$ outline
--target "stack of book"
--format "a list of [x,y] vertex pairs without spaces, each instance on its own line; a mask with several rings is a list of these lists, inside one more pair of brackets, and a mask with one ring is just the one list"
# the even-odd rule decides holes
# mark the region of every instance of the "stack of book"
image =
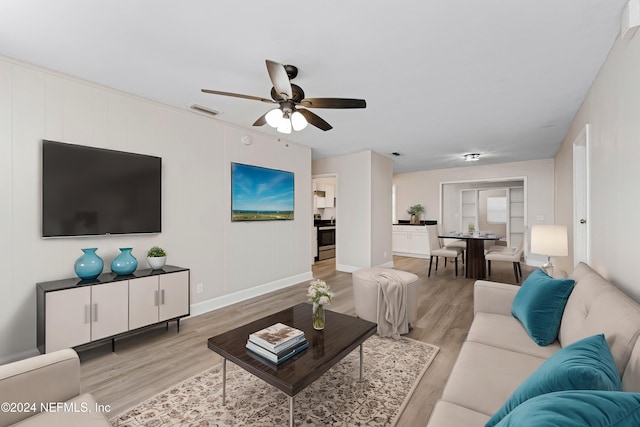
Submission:
[[278,364],[290,358],[299,353],[309,346],[303,331],[294,328],[281,323],[277,323],[269,327],[250,334],[246,346],[247,349],[271,362]]

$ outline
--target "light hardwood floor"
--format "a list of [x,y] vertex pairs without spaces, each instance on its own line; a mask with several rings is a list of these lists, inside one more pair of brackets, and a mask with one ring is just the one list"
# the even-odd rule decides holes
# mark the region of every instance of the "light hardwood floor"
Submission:
[[[110,343],[80,350],[83,391],[92,393],[99,403],[111,406],[110,417],[115,415],[182,381],[219,363],[222,359],[207,348],[207,339],[224,331],[304,301],[308,283],[304,283],[181,321],[180,333],[176,333],[175,321],[171,323],[168,330],[162,325],[116,341],[116,353],[111,353]],[[470,326],[473,315],[473,280],[464,278],[464,269],[458,278],[454,277],[451,263],[444,269],[441,262],[439,271],[427,278],[428,260],[404,257],[394,257],[395,268],[418,274],[420,285],[418,308],[418,319],[408,337],[440,346],[440,352],[421,380],[397,425],[425,425],[441,393]],[[313,267],[314,277],[326,280],[336,294],[329,309],[347,314],[354,314],[354,307],[350,273],[335,271],[335,258],[316,263]],[[492,265],[492,280],[515,284],[511,263],[496,263]],[[524,278],[533,270],[523,265]]]

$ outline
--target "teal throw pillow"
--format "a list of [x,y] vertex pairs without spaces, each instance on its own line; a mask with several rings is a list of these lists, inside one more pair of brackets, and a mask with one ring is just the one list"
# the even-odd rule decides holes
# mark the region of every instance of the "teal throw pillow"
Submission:
[[616,391],[561,391],[535,397],[520,405],[500,422],[496,427],[532,427],[551,426],[574,427],[635,427],[640,426],[640,393],[636,393]]
[[553,342],[557,337],[562,317],[567,300],[575,284],[574,279],[556,279],[549,277],[543,270],[539,269],[530,274],[521,286],[516,295],[512,304],[512,315],[520,321],[531,337],[538,345],[545,346]]
[[618,371],[609,347],[603,334],[598,334],[575,342],[561,349],[550,357],[514,391],[510,397],[485,425],[485,427],[497,426],[498,422],[520,405],[534,397],[553,392],[571,390],[597,390],[620,391],[622,387]]

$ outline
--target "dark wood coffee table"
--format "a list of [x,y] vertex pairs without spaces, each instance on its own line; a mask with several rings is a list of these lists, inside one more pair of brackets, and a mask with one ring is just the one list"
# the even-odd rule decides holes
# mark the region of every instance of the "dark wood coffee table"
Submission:
[[[377,324],[358,318],[326,310],[326,318],[325,329],[321,331],[314,330],[312,324],[312,304],[302,303],[295,306],[257,320],[208,339],[208,348],[223,357],[223,388],[222,397],[224,406],[226,397],[226,361],[229,360],[254,375],[282,391],[289,396],[289,413],[290,425],[293,427],[294,399],[297,394],[327,371],[357,347],[360,346],[360,381],[363,374],[363,358],[362,343],[376,332]],[[310,345],[308,349],[278,365],[266,361],[258,357],[245,348],[249,334],[279,322],[303,330]]]

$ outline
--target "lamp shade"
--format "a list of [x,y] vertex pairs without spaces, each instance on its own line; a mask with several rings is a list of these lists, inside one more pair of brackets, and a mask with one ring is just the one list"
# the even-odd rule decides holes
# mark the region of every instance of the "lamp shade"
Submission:
[[548,256],[568,256],[568,250],[567,227],[560,225],[533,225],[531,231],[531,252]]
[[291,120],[287,117],[283,117],[277,128],[277,131],[281,133],[290,134],[292,129]]
[[272,127],[277,128],[280,124],[283,119],[283,115],[282,111],[278,108],[277,108],[270,111],[265,115],[265,119],[268,124]]
[[291,116],[291,121],[293,129],[293,130],[298,131],[303,130],[307,125],[308,124],[304,116],[298,111],[294,111]]

